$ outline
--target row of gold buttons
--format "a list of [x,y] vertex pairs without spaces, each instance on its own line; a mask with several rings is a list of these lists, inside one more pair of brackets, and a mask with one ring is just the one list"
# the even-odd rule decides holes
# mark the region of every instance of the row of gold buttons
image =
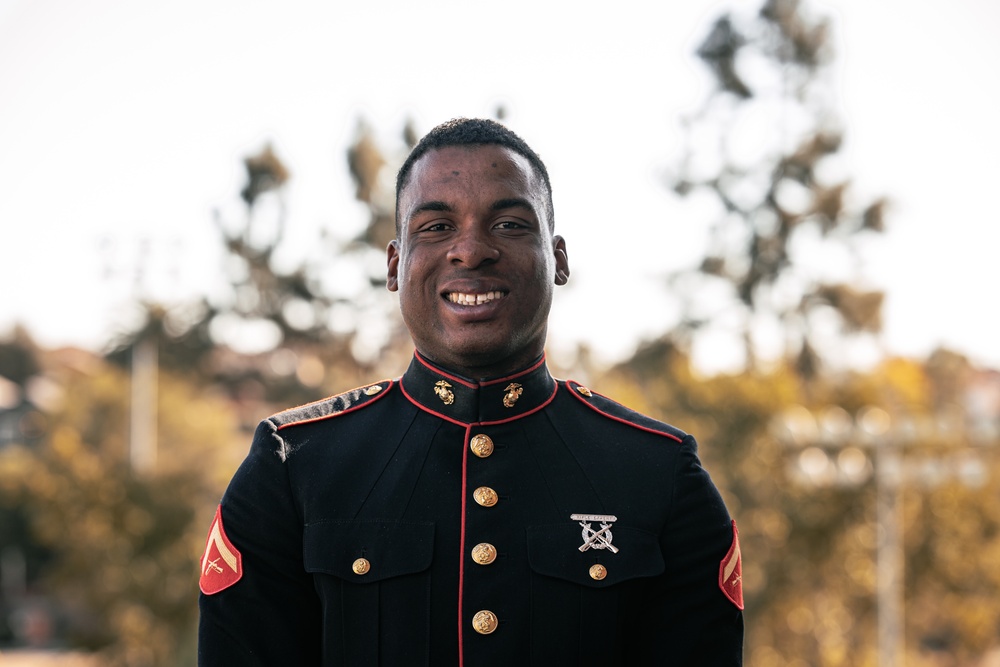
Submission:
[[[481,610],[475,614],[472,621],[473,628],[478,634],[488,635],[495,631],[499,623],[499,618],[490,610]],[[491,564],[495,561],[497,554],[496,548],[491,544],[484,542],[472,547],[471,556],[474,562],[483,566]],[[484,434],[476,434],[470,441],[470,448],[474,455],[480,458],[487,458],[493,454],[495,447],[491,438]],[[476,503],[483,507],[494,507],[498,501],[498,495],[493,489],[487,486],[480,486],[472,493]]]

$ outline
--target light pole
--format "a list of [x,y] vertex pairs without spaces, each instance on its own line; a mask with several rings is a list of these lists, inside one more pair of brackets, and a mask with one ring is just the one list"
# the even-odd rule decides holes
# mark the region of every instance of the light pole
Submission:
[[904,450],[915,445],[948,444],[952,449],[956,445],[995,443],[995,430],[979,424],[967,425],[964,415],[953,411],[937,414],[930,418],[901,417],[894,419],[882,408],[870,406],[861,409],[853,416],[840,406],[828,406],[816,412],[796,404],[785,410],[773,423],[772,432],[794,455],[787,470],[792,481],[811,487],[859,487],[875,475],[877,532],[876,551],[876,587],[878,654],[878,667],[902,667],[904,651],[904,567],[905,557],[901,498],[904,484],[912,480],[931,487],[956,478],[968,486],[983,485],[988,474],[977,448],[967,448],[954,454],[925,459],[922,464],[908,466]]
[[[157,436],[158,414],[157,410],[159,369],[159,351],[156,330],[139,331],[132,342],[130,382],[129,435],[129,464],[136,473],[149,473],[155,469],[158,449]],[[151,309],[142,296],[152,291],[151,278],[161,279],[166,276],[168,285],[176,283],[177,269],[181,260],[179,246],[164,252],[166,266],[162,268],[163,258],[155,256],[157,245],[150,236],[136,238],[134,252],[129,242],[120,242],[110,238],[103,241],[101,249],[105,256],[105,279],[118,283],[120,277],[131,277],[129,303],[145,305],[148,317]],[[125,247],[125,259],[116,259],[119,245]]]

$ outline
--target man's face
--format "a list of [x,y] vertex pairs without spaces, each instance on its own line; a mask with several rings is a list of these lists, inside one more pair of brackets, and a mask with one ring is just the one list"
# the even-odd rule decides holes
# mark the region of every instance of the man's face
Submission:
[[569,272],[564,240],[551,232],[545,185],[524,157],[504,147],[493,145],[432,149],[415,163],[397,204],[400,228],[397,239],[387,247],[388,290],[399,292],[401,313],[418,350],[434,362],[472,378],[501,375],[524,367],[542,353],[554,284],[565,284]]

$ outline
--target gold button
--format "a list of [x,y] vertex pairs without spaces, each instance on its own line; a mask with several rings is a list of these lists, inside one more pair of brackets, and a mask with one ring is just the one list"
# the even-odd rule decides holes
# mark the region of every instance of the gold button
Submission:
[[607,569],[603,565],[599,564],[592,565],[589,570],[589,574],[591,578],[597,581],[603,580],[607,575]]
[[497,555],[496,547],[488,543],[481,543],[473,547],[471,554],[474,561],[480,565],[487,565],[493,563]]
[[491,507],[497,504],[498,500],[498,496],[492,488],[484,486],[481,486],[474,490],[474,499],[480,506],[487,507]]
[[497,616],[492,612],[488,610],[483,610],[476,613],[473,619],[472,624],[475,631],[480,634],[487,635],[495,631],[499,623]]
[[477,434],[470,440],[470,448],[477,457],[482,458],[489,457],[493,452],[494,448],[494,444],[491,438],[483,434]]
[[358,558],[353,562],[352,567],[353,572],[358,575],[363,575],[369,572],[371,566],[368,560],[364,558]]
[[592,397],[592,392],[586,387],[581,385],[577,387],[577,391],[582,395],[586,397]]

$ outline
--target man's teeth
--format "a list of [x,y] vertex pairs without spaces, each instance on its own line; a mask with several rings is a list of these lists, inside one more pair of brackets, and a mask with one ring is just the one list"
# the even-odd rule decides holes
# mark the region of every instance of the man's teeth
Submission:
[[452,302],[461,305],[471,306],[486,303],[503,297],[503,293],[499,291],[495,291],[482,294],[472,294],[452,292],[448,294],[448,299]]

